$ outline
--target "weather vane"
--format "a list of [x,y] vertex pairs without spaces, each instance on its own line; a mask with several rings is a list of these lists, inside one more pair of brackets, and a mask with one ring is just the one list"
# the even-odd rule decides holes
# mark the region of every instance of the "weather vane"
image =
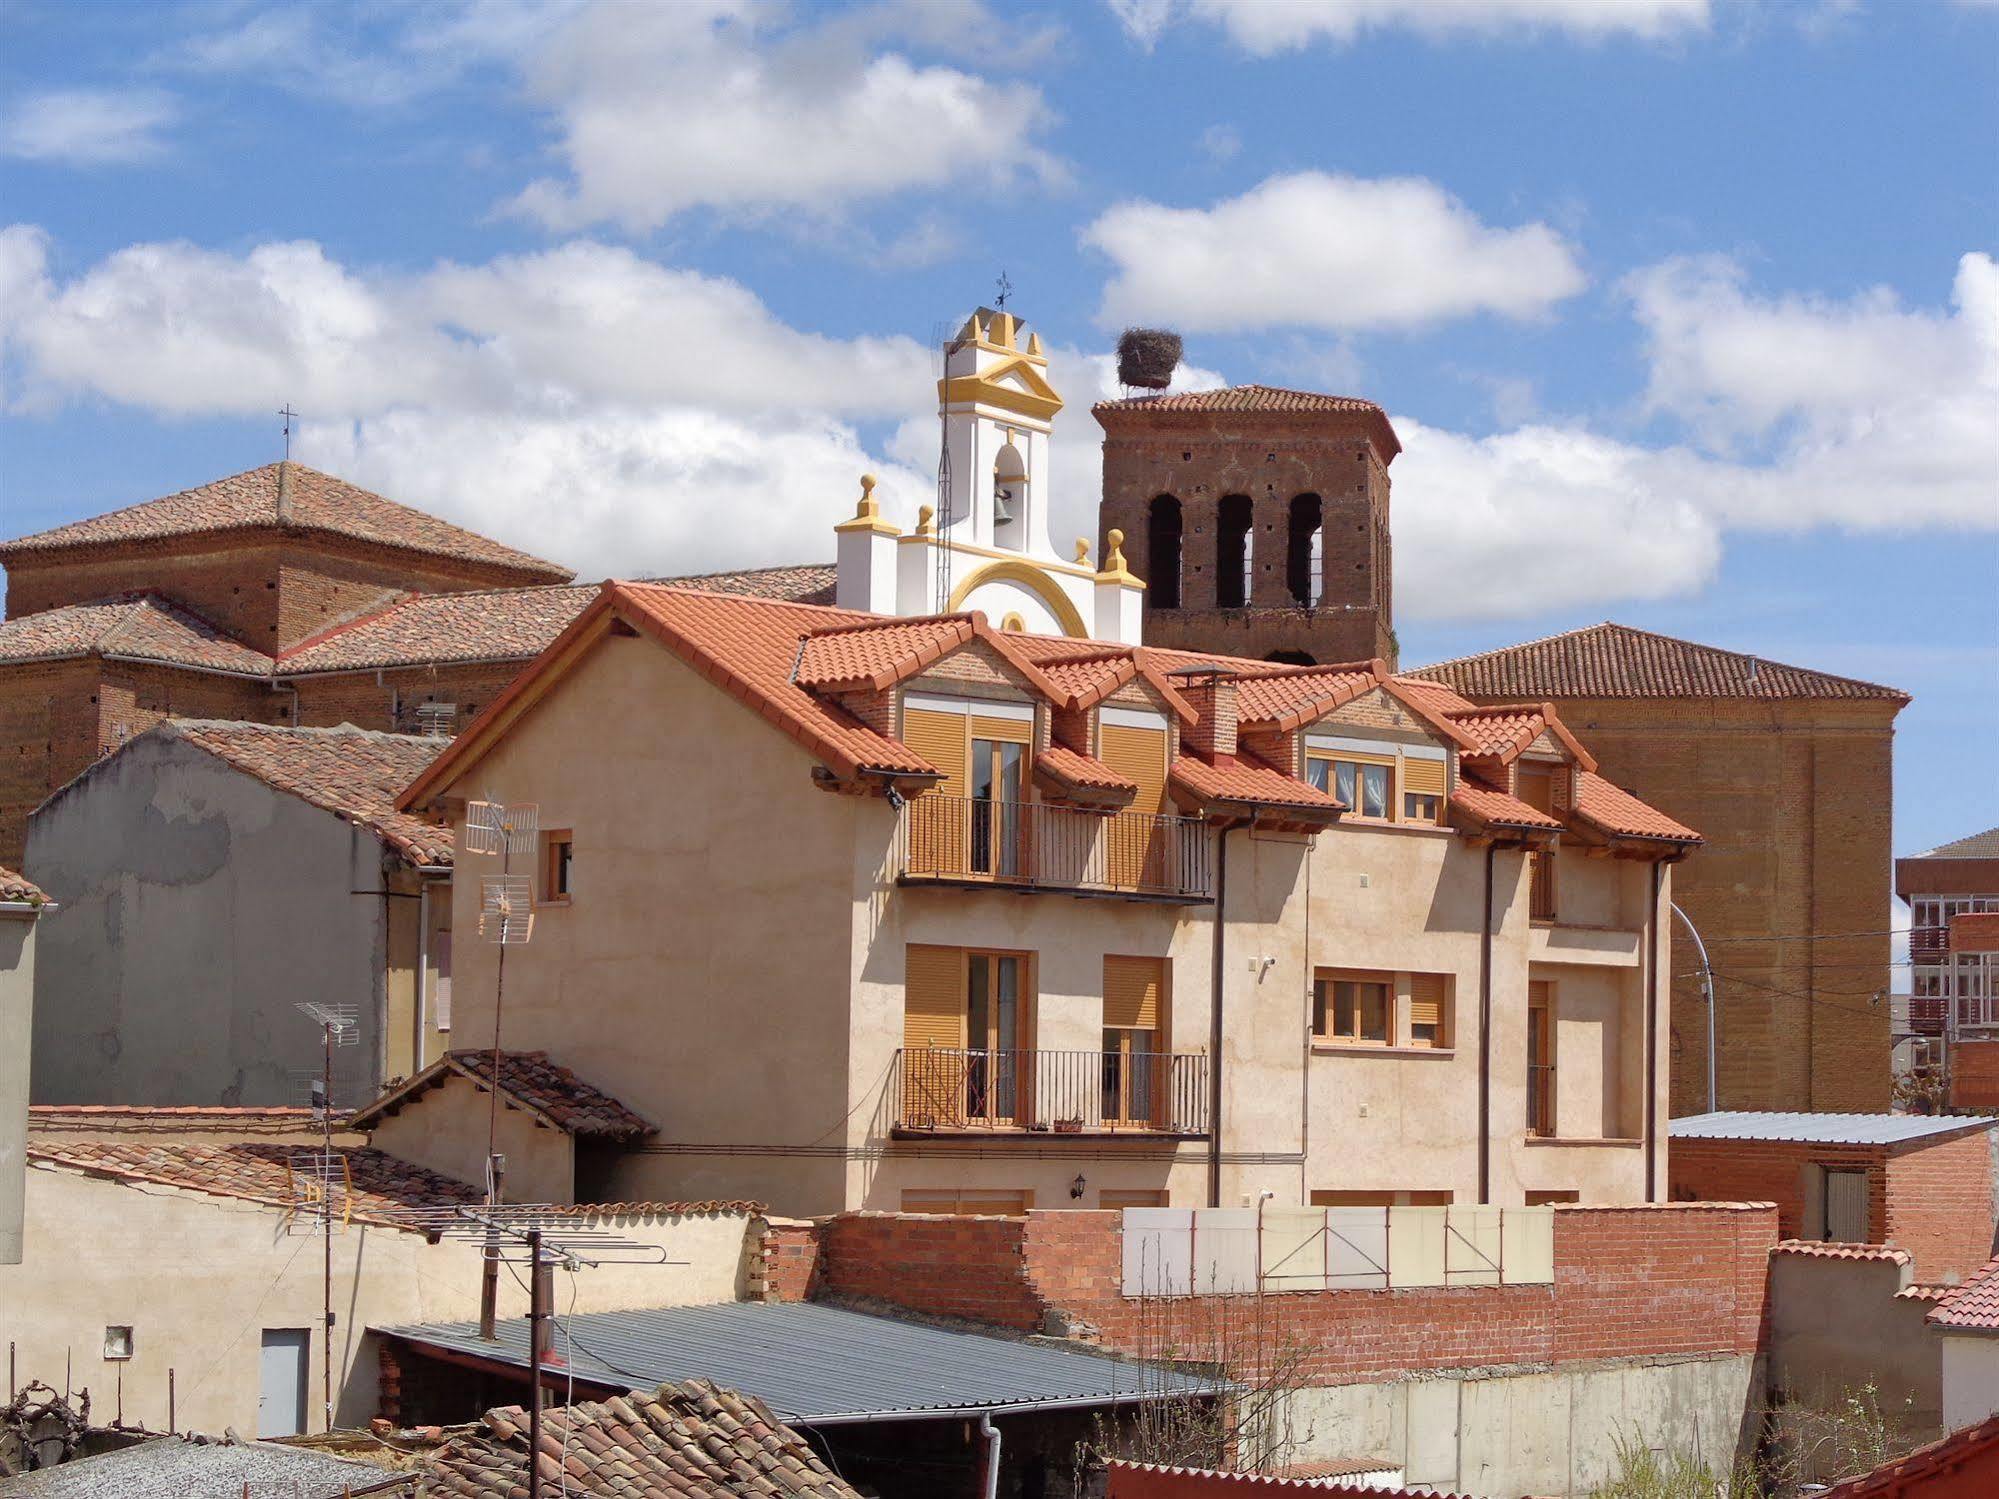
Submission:
[[996,309],[1004,312],[1009,297],[1013,290],[1013,286],[1003,269],[996,282],[997,293],[996,300]]
[[299,414],[287,404],[277,414],[284,418],[283,434],[284,444],[284,458],[288,463],[290,456],[290,449],[292,430],[292,423]]

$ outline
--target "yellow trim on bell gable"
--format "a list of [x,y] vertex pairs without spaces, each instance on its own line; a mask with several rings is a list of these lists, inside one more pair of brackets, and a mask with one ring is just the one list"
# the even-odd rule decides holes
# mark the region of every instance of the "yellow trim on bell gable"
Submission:
[[1075,638],[1089,638],[1089,629],[1072,601],[1048,578],[1045,566],[1015,558],[990,563],[958,582],[948,601],[948,611],[957,612],[973,589],[990,582],[1012,582],[1035,596],[1049,607],[1066,635]]

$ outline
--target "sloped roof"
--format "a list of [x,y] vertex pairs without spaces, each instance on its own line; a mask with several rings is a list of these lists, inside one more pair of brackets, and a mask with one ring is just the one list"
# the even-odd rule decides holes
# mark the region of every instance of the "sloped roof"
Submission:
[[1883,1262],[1898,1265],[1913,1264],[1912,1257],[1905,1251],[1890,1245],[1844,1243],[1798,1240],[1784,1240],[1772,1246],[1771,1253],[1846,1260]]
[[[243,1200],[281,1208],[294,1207],[298,1199],[290,1164],[298,1153],[296,1145],[255,1142],[167,1143],[150,1140],[79,1140],[35,1135],[26,1144],[28,1161],[122,1182],[164,1185],[211,1196]],[[345,1161],[348,1183],[343,1202],[356,1222],[410,1229],[394,1216],[398,1210],[482,1202],[484,1192],[372,1148],[334,1148]]]
[[[826,1467],[812,1447],[759,1400],[696,1378],[653,1390],[544,1410],[538,1466],[545,1492],[560,1490],[583,1499],[628,1499],[632,1496],[701,1496],[705,1499],[859,1499],[859,1493]],[[472,1432],[456,1435],[422,1461],[420,1493],[462,1499],[511,1499],[525,1489],[530,1416],[519,1406],[489,1410]]]
[[1999,1124],[1999,1118],[1980,1116],[1938,1116],[1871,1113],[1756,1111],[1721,1111],[1671,1119],[1668,1133],[1673,1140],[1730,1140],[1859,1145],[1889,1145]]
[[831,606],[836,602],[837,566],[829,563],[787,565],[669,577],[650,577],[642,581],[712,592],[727,593],[773,600]]
[[1170,768],[1169,782],[1199,803],[1248,804],[1266,806],[1296,815],[1302,821],[1328,825],[1347,807],[1340,800],[1244,751],[1225,763],[1211,763],[1187,754],[1179,755]]
[[43,905],[48,897],[41,890],[23,876],[5,867],[0,865],[0,902]]
[[1127,800],[1138,791],[1138,784],[1097,759],[1058,742],[1038,752],[1034,758],[1035,775],[1051,775],[1061,786],[1089,792],[1120,794]]
[[135,593],[54,608],[0,622],[0,663],[14,664],[97,655],[120,656],[253,677],[268,677],[272,659],[233,640],[191,612],[151,593]]
[[1702,835],[1592,771],[1577,770],[1578,794],[1574,810],[1583,820],[1614,836],[1664,839],[1687,842],[1704,841]]
[[1469,774],[1462,774],[1449,795],[1449,805],[1453,811],[1464,815],[1477,826],[1494,826],[1520,828],[1535,831],[1561,832],[1565,826],[1560,820]]
[[1239,723],[1285,730],[1296,728],[1357,698],[1380,682],[1382,664],[1377,662],[1299,668],[1238,677],[1236,695]]
[[822,690],[840,691],[861,688],[883,688],[925,667],[974,638],[973,620],[968,614],[911,619],[878,620],[818,629],[803,640],[792,677],[801,685]]
[[420,866],[441,866],[453,863],[453,831],[397,809],[396,800],[402,789],[425,769],[450,742],[444,739],[368,731],[348,726],[333,728],[292,728],[227,721],[169,719],[130,742],[134,745],[153,735],[188,742],[282,792],[293,795],[372,833],[407,862]]
[[1909,696],[1898,689],[1768,660],[1609,622],[1405,672],[1405,676],[1442,682],[1471,697],[1536,700],[1569,698],[1866,699],[1905,703]]
[[1969,1331],[1999,1332],[1999,1257],[1989,1260],[1947,1296],[1925,1316],[1932,1325]]
[[1868,1472],[1820,1491],[1817,1499],[1918,1499],[1925,1495],[1964,1495],[1973,1492],[1972,1484],[1981,1479],[1988,1490],[1999,1480],[1999,1415],[1995,1415],[1887,1462]]
[[281,654],[274,668],[280,676],[454,662],[531,659],[545,649],[594,597],[598,589],[587,585],[545,585],[521,588],[405,596],[383,610],[318,633]]
[[[538,1051],[502,1051],[500,1069],[502,1098],[572,1135],[629,1141],[654,1132],[654,1126],[629,1108]],[[484,1091],[493,1078],[493,1058],[490,1049],[452,1050],[392,1090],[354,1113],[349,1128],[372,1129],[454,1075],[464,1077]]]
[[295,462],[273,463],[190,489],[0,544],[0,563],[59,551],[249,529],[276,528],[327,533],[387,547],[522,573],[546,581],[568,581],[573,572]]
[[1961,838],[1908,858],[1964,859],[1999,859],[1999,827]]

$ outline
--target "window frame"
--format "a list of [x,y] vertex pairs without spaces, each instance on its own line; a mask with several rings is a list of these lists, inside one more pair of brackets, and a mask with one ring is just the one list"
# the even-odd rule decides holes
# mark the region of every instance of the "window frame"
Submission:
[[[1397,975],[1391,971],[1331,968],[1319,968],[1314,971],[1312,1033],[1315,1044],[1357,1049],[1387,1049],[1397,1045]],[[1354,1007],[1355,1035],[1346,1035],[1327,1027],[1337,1024],[1338,984],[1380,986],[1385,992],[1383,1006],[1383,1036],[1378,1039],[1357,1035],[1363,1010],[1357,995]]]
[[[574,831],[570,828],[552,828],[541,831],[537,905],[544,907],[566,907],[573,904]],[[559,890],[557,886],[558,869],[561,876]]]
[[[1446,1056],[1454,1053],[1456,1040],[1455,1017],[1456,973],[1442,970],[1380,970],[1321,966],[1314,968],[1310,1023],[1311,1044],[1315,1049],[1376,1053],[1419,1053]],[[1325,1027],[1337,1020],[1337,991],[1322,992],[1322,986],[1344,982],[1385,984],[1387,992],[1385,1039],[1377,1040],[1344,1035]],[[1415,981],[1418,977],[1434,977],[1442,982],[1442,993],[1438,1000],[1437,1037],[1418,1041],[1413,1034],[1414,1021]]]
[[[1525,1057],[1527,1102],[1526,1131],[1530,1138],[1559,1139],[1557,1029],[1556,1020],[1558,1001],[1556,983],[1551,980],[1530,979],[1528,1001],[1528,1031]],[[1539,1035],[1541,1062],[1534,1062],[1536,1031]],[[1536,1078],[1537,1067],[1542,1075]]]

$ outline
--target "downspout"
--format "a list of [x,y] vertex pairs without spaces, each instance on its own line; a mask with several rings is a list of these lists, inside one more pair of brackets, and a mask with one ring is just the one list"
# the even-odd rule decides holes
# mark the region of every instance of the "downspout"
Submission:
[[986,1442],[985,1467],[985,1478],[982,1492],[985,1499],[997,1499],[1002,1435],[992,1423],[990,1411],[981,1411],[979,1429]]
[[1644,1114],[1645,1200],[1649,1203],[1657,1201],[1656,1121],[1657,1048],[1656,1044],[1657,996],[1659,965],[1659,910],[1663,864],[1654,860],[1651,865],[1651,904],[1649,909],[1645,984],[1645,1093]]
[[1224,1024],[1224,936],[1225,928],[1227,823],[1217,829],[1216,900],[1212,948],[1209,1115],[1208,1207],[1221,1207],[1221,1155],[1223,1091],[1222,1072]]
[[412,1076],[426,1065],[425,1051],[426,1025],[430,1003],[429,964],[429,935],[431,900],[434,883],[419,870],[418,934],[412,1050]]
[[1483,914],[1480,947],[1478,1122],[1478,1153],[1479,1205],[1490,1204],[1490,1137],[1492,954],[1492,921],[1497,843],[1487,844],[1484,872]]

